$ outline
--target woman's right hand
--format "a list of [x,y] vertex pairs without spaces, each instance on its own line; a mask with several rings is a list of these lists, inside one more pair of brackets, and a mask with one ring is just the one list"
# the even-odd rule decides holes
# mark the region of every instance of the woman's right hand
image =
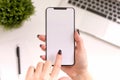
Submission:
[[[62,66],[61,69],[70,76],[72,80],[91,80],[90,76],[87,69],[88,65],[87,61],[87,57],[83,42],[83,41],[79,35],[77,31],[75,31],[75,40],[76,44],[75,53],[75,64],[72,66]],[[38,37],[40,40],[45,42],[45,40],[46,40],[44,35],[38,35]],[[41,47],[41,49],[45,51],[46,50],[46,46],[43,44],[39,46]],[[46,60],[45,57],[45,55],[44,55],[40,57],[44,60]]]

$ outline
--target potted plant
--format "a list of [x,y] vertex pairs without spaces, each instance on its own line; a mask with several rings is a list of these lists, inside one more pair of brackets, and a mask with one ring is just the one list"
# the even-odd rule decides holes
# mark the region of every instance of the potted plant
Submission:
[[11,29],[20,27],[24,21],[28,19],[34,12],[34,6],[32,5],[32,1],[30,0],[0,0],[0,26],[1,26],[5,29],[10,30]]

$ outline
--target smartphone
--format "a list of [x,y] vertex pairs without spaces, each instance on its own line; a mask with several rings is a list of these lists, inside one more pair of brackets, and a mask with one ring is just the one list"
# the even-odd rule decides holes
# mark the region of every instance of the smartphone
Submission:
[[46,47],[47,45],[46,50],[46,59],[51,61],[52,63],[52,65],[54,65],[56,57],[57,54],[59,50],[62,50],[62,64],[60,65],[74,65],[75,61],[74,59],[75,57],[75,42],[74,38],[75,26],[75,10],[73,8],[69,7],[50,7],[46,9]]

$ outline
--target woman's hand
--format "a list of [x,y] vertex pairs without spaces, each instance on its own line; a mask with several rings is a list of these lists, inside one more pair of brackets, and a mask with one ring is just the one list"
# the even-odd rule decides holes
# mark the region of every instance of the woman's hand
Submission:
[[56,60],[53,68],[51,72],[51,68],[52,66],[50,61],[46,61],[45,63],[41,62],[38,63],[36,67],[37,68],[35,68],[31,66],[29,68],[27,72],[26,79],[27,80],[56,80],[57,76],[58,75],[61,68],[62,55],[61,57],[62,53],[62,52],[63,51],[59,50],[57,56],[56,55]]
[[[84,77],[88,77],[89,74],[88,73],[87,67],[88,67],[87,59],[86,52],[84,46],[83,41],[79,35],[77,31],[75,31],[75,40],[76,44],[75,53],[75,64],[72,66],[63,66],[61,67],[63,71],[69,75],[73,80],[81,80],[79,79],[84,80],[91,80],[89,79],[84,79],[86,78],[82,79],[80,78]],[[44,35],[38,35],[38,37],[40,40],[45,42],[45,40],[46,40]],[[41,49],[45,51],[46,50],[46,46],[43,44],[40,45]],[[45,55],[44,55],[40,57],[44,60],[46,60],[45,57]]]

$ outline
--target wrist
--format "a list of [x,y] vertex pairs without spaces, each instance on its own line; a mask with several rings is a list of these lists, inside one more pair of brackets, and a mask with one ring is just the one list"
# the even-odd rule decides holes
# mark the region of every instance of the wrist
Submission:
[[92,79],[88,71],[84,71],[86,72],[82,72],[78,74],[76,74],[73,78],[72,76],[72,80],[92,80]]

